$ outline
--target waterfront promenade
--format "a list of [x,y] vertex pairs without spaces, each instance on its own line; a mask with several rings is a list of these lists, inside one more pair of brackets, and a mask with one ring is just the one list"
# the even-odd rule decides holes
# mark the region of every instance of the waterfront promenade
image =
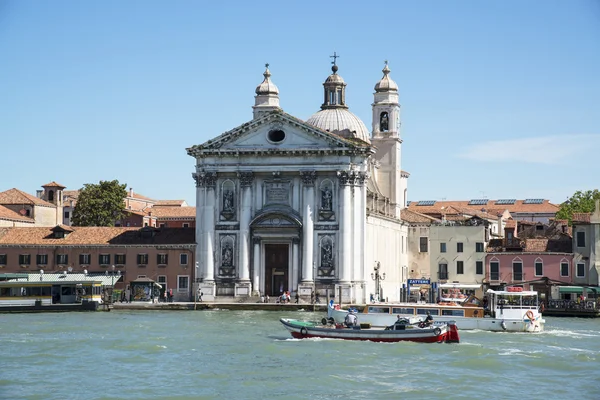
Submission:
[[232,298],[225,298],[214,301],[206,301],[194,303],[192,302],[170,302],[148,303],[139,302],[123,303],[117,302],[111,305],[111,308],[116,311],[121,310],[223,310],[221,309],[252,311],[302,311],[327,312],[327,305],[324,303],[317,304],[303,303],[301,302],[297,304],[293,302],[284,304],[272,302],[267,303],[255,302],[243,302],[237,301]]

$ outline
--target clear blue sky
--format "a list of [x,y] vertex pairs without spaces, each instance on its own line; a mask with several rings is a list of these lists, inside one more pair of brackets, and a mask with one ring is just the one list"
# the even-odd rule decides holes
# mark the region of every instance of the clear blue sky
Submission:
[[373,88],[387,59],[399,88],[402,107],[403,169],[409,172],[409,200],[460,200],[476,198],[546,198],[560,203],[577,190],[600,188],[600,2],[596,0],[545,1],[401,1],[381,2],[351,1],[213,2],[191,1],[0,1],[0,191],[15,187],[33,194],[43,184],[54,180],[74,190],[87,183],[116,179],[144,195],[158,199],[182,199],[195,204],[194,161],[184,149],[203,142],[251,119],[255,88],[261,81],[265,63],[269,62],[273,81],[279,88],[282,109],[299,118],[308,119],[322,104],[322,83],[330,72],[330,54],[339,53],[339,73],[347,83],[347,104],[370,127]]

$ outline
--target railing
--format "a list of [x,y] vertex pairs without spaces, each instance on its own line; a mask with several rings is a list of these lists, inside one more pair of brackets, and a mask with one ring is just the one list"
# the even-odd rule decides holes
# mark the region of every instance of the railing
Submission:
[[591,311],[600,310],[600,303],[593,301],[589,301],[579,302],[571,300],[550,300],[548,303],[548,309],[559,309],[582,310],[587,310]]

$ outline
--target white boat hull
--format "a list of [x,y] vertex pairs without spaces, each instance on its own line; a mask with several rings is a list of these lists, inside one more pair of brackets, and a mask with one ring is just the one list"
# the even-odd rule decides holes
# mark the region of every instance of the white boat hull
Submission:
[[[454,316],[434,316],[435,321],[444,323],[451,321],[455,321],[457,326],[460,330],[476,330],[518,332],[538,332],[543,331],[545,320],[538,314],[532,323],[526,316],[522,319],[512,318],[501,318],[481,317],[477,318]],[[413,315],[401,314],[389,314],[365,313],[357,312],[357,316],[359,323],[368,323],[375,327],[383,327],[391,325],[396,321],[398,316],[405,318],[417,318]],[[328,317],[332,318],[339,323],[343,323],[348,312],[347,310],[333,308],[330,303],[328,307]]]

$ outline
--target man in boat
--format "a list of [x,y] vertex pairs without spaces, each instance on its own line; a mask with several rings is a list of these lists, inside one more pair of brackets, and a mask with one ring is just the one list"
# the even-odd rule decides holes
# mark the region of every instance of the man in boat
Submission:
[[425,320],[419,324],[420,328],[421,326],[422,328],[431,326],[433,323],[433,317],[432,317],[430,312],[428,311],[427,311]]
[[350,310],[346,316],[344,321],[345,325],[349,328],[353,328],[357,326],[358,326],[358,322],[357,317],[354,312],[353,310]]

